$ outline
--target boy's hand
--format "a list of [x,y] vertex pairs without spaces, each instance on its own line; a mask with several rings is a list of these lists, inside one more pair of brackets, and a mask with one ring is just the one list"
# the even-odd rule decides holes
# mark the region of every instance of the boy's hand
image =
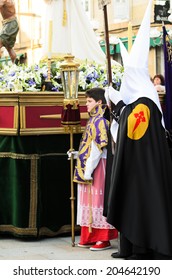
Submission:
[[71,155],[73,155],[73,159],[77,159],[78,155],[78,151],[70,151],[70,150],[67,152],[68,158],[69,161],[71,159]]
[[111,86],[109,86],[105,91],[105,99],[107,95],[109,97],[107,98],[115,104],[115,105],[120,101],[122,100],[120,92],[116,90]]

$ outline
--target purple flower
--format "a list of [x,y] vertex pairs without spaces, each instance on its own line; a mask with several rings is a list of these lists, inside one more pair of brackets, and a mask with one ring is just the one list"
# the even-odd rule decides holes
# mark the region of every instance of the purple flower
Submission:
[[33,79],[29,79],[28,82],[29,86],[33,86],[37,84],[35,82]]
[[57,87],[52,87],[52,91],[59,92],[59,88]]
[[42,77],[46,79],[48,76],[49,75],[45,73],[41,74],[44,76]]
[[36,64],[34,70],[37,71],[39,70],[39,66],[37,65]]
[[93,71],[94,79],[98,79],[100,77],[97,72],[98,71],[94,71],[94,73]]
[[15,72],[13,71],[14,72],[10,72],[9,75],[10,76],[12,77],[15,76]]
[[103,83],[103,87],[107,86],[108,85],[108,81],[106,80],[104,80]]

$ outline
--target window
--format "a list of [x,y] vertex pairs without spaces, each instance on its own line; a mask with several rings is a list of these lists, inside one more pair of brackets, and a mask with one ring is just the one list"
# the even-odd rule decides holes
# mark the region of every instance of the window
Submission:
[[113,1],[113,6],[114,18],[114,22],[118,22],[122,20],[128,20],[130,16],[129,15],[129,0],[113,0],[112,3]]
[[[21,0],[16,1],[16,0],[15,1],[15,4],[17,12],[24,13],[29,12],[29,4],[30,4],[29,0],[26,1],[26,0],[25,1]],[[19,7],[19,12],[18,10]]]
[[157,46],[156,49],[156,73],[164,73],[164,54],[162,45],[161,47],[159,47]]

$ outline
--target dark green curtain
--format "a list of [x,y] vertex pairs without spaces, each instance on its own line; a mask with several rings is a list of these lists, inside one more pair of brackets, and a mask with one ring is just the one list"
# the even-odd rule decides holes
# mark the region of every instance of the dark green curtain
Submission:
[[[69,134],[60,134],[56,135],[28,136],[0,136],[0,168],[1,172],[0,181],[0,205],[1,209],[0,214],[0,233],[7,233],[19,236],[35,236],[44,235],[53,236],[69,231],[71,222],[70,179],[70,161],[67,160],[67,152],[70,147],[70,138]],[[81,134],[74,134],[74,149],[77,150],[80,142]],[[76,201],[75,206],[76,209]]]

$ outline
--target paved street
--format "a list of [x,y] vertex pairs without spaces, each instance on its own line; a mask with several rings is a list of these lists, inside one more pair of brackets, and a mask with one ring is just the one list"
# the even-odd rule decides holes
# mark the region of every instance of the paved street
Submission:
[[[77,246],[74,247],[72,246],[71,237],[64,237],[44,238],[37,240],[31,240],[19,239],[12,237],[8,237],[0,236],[0,260],[60,260],[114,260],[111,256],[111,252],[117,251],[118,245],[117,240],[113,240],[111,243],[113,248],[106,250],[97,252],[88,250],[90,248],[81,248]],[[75,237],[76,244],[79,240],[79,236]]]

